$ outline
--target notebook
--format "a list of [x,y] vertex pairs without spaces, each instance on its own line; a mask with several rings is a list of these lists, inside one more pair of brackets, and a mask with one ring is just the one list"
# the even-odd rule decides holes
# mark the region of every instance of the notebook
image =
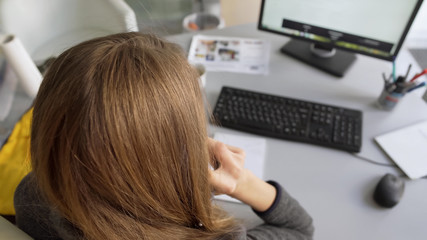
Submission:
[[375,137],[376,142],[402,170],[410,179],[415,179],[423,177],[427,175],[427,121],[424,121]]
[[[215,139],[229,145],[233,146],[238,147],[244,150],[246,154],[245,163],[245,167],[253,172],[258,178],[264,179],[264,167],[266,147],[266,138],[247,136],[238,135],[222,133],[217,132],[219,133],[215,133],[214,138]],[[240,202],[239,200],[232,198],[227,195],[223,194],[221,195],[216,195],[215,198],[217,199],[234,202]]]

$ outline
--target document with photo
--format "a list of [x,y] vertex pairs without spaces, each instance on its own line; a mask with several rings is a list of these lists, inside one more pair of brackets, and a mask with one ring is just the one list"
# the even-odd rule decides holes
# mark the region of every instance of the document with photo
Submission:
[[225,71],[255,74],[268,74],[268,70],[270,47],[269,41],[260,39],[239,38],[235,38],[215,36],[195,35],[193,37],[188,57],[189,62],[193,64],[203,64],[208,71]]

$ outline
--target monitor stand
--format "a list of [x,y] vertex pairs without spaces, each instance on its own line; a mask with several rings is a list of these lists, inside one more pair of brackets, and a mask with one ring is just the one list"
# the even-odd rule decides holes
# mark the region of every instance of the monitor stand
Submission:
[[281,48],[281,52],[289,55],[308,64],[318,68],[331,74],[339,77],[343,77],[346,71],[355,60],[356,58],[355,54],[347,52],[337,49],[328,49],[331,51],[324,51],[324,54],[318,54],[313,52],[313,50],[322,52],[322,49],[315,49],[312,45],[314,44],[299,40],[291,40]]

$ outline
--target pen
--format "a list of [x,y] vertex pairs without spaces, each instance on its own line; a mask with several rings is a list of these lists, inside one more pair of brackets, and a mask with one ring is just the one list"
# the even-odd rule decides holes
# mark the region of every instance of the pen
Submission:
[[407,92],[411,89],[416,87],[418,83],[414,82],[407,82],[406,84],[405,82],[404,88],[404,92]]
[[412,66],[412,64],[410,64],[408,68],[407,72],[404,78],[406,80],[408,78],[410,70]]
[[385,73],[382,73],[383,78],[386,84],[388,82],[389,80],[388,78],[387,80]]
[[419,77],[427,73],[427,69],[424,69],[421,73],[417,74],[410,80],[411,82],[414,81]]
[[425,86],[426,84],[427,83],[423,82],[422,83],[418,85],[407,90],[407,92],[410,92],[421,87]]
[[392,65],[392,73],[393,81],[396,81],[395,70],[395,60],[393,60]]

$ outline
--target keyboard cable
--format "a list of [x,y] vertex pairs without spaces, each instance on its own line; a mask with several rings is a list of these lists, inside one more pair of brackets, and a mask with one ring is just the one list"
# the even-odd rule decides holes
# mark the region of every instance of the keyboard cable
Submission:
[[363,160],[372,164],[388,167],[393,167],[397,168],[398,166],[395,164],[393,164],[381,163],[368,158],[364,157],[352,152],[347,152],[349,153],[355,157],[359,159]]

